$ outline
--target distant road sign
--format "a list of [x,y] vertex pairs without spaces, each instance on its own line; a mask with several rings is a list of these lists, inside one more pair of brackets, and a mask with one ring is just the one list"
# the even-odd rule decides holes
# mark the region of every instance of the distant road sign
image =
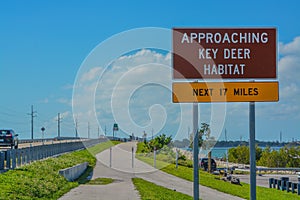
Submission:
[[119,125],[115,123],[113,126],[113,131],[118,131],[119,130],[118,126]]
[[204,83],[196,82],[191,83],[185,82],[175,82],[172,84],[173,98],[173,103],[181,103],[204,102],[265,102],[279,101],[278,82],[208,82]]
[[173,77],[176,79],[205,79],[209,78],[218,79],[244,79],[249,78],[253,79],[258,78],[276,78],[277,76],[276,58],[277,54],[277,48],[276,28],[173,28]]

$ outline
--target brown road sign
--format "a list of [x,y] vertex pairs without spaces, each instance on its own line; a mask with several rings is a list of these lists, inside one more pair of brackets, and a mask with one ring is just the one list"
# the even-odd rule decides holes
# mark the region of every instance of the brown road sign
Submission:
[[274,102],[279,101],[278,82],[205,82],[195,82],[191,83],[185,82],[175,82],[172,84],[173,98],[173,103],[181,103],[204,102]]
[[173,77],[176,79],[207,79],[211,78],[216,79],[244,79],[249,78],[253,79],[258,78],[276,78],[277,76],[276,58],[277,54],[276,35],[276,28],[173,28]]

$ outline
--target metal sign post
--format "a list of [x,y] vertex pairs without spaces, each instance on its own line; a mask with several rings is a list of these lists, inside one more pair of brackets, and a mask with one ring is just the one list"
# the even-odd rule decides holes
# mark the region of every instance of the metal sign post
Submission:
[[110,154],[109,159],[110,157],[109,161],[109,165],[111,169],[112,165],[112,147],[110,147]]
[[199,144],[198,122],[198,103],[193,103],[193,131],[194,135],[193,146],[193,175],[194,179],[193,186],[194,190],[193,191],[194,200],[199,200],[199,174],[198,159],[199,149],[198,142]]
[[250,102],[249,105],[249,135],[250,143],[249,141],[250,151],[250,199],[252,200],[256,200],[256,159],[255,140],[255,102]]
[[154,146],[154,158],[153,163],[154,161],[153,166],[155,169],[156,167],[156,148]]
[[178,149],[176,149],[176,170],[178,167],[178,158],[179,154],[178,156],[179,152],[178,154]]
[[134,168],[134,147],[132,147],[132,168]]

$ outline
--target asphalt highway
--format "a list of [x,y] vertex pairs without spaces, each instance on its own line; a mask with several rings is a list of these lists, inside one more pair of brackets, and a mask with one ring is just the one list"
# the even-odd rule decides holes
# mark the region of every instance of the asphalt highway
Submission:
[[[282,177],[288,177],[289,179],[289,181],[297,183],[298,182],[297,175],[298,174],[265,174],[261,175],[257,175],[256,178],[256,182],[257,186],[268,187],[269,187],[269,178],[273,178],[280,179]],[[239,178],[241,182],[242,182],[250,184],[250,175],[234,175],[234,176]]]

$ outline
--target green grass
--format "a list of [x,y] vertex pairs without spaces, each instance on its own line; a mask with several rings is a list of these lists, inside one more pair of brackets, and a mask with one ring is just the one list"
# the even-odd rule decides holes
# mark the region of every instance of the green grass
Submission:
[[37,161],[33,163],[14,170],[11,170],[0,175],[0,199],[14,200],[15,199],[29,200],[42,199],[57,199],[65,193],[71,189],[79,185],[79,182],[68,182],[64,177],[59,175],[58,172],[61,169],[67,168],[75,165],[81,163],[86,162],[90,163],[88,168],[91,172],[96,163],[96,158],[88,151],[91,151],[95,153],[103,150],[113,145],[111,142],[107,142],[96,145],[88,150],[83,150],[65,154],[55,158],[51,158],[41,161]]
[[194,199],[192,197],[185,194],[180,193],[157,185],[139,178],[133,178],[133,183],[135,186],[137,190],[138,190],[142,200],[186,200],[190,200]]
[[92,147],[88,148],[88,151],[93,155],[95,155],[110,147],[118,144],[122,142],[118,141],[108,141],[106,142],[100,144],[102,145],[96,145]]
[[[241,186],[232,184],[228,182],[224,182],[223,180],[219,180],[220,176],[213,175],[203,171],[199,169],[199,174],[200,184],[217,190],[226,193],[246,199],[250,199],[250,185],[245,183],[241,183]],[[157,160],[156,163],[157,168],[165,172],[181,178],[185,179],[189,181],[193,181],[193,168],[182,166],[179,165],[177,169],[173,163],[165,163],[167,162]],[[281,200],[288,199],[286,200],[296,199],[300,200],[300,196],[294,193],[294,194],[276,190],[277,189],[273,189],[257,186],[257,200],[271,200],[269,199],[277,200]],[[153,157],[148,157],[141,155],[137,155],[137,158],[153,166]]]
[[[137,158],[142,161],[147,163],[148,164],[152,166],[154,165],[153,156],[152,157],[148,157],[147,155],[147,157],[140,154],[135,156],[137,157]],[[159,157],[157,156],[156,164],[156,168],[159,169],[161,169],[169,165],[169,163],[161,160],[157,158]]]
[[90,180],[85,184],[94,185],[106,185],[112,183],[114,180],[110,178],[95,178],[97,179]]

